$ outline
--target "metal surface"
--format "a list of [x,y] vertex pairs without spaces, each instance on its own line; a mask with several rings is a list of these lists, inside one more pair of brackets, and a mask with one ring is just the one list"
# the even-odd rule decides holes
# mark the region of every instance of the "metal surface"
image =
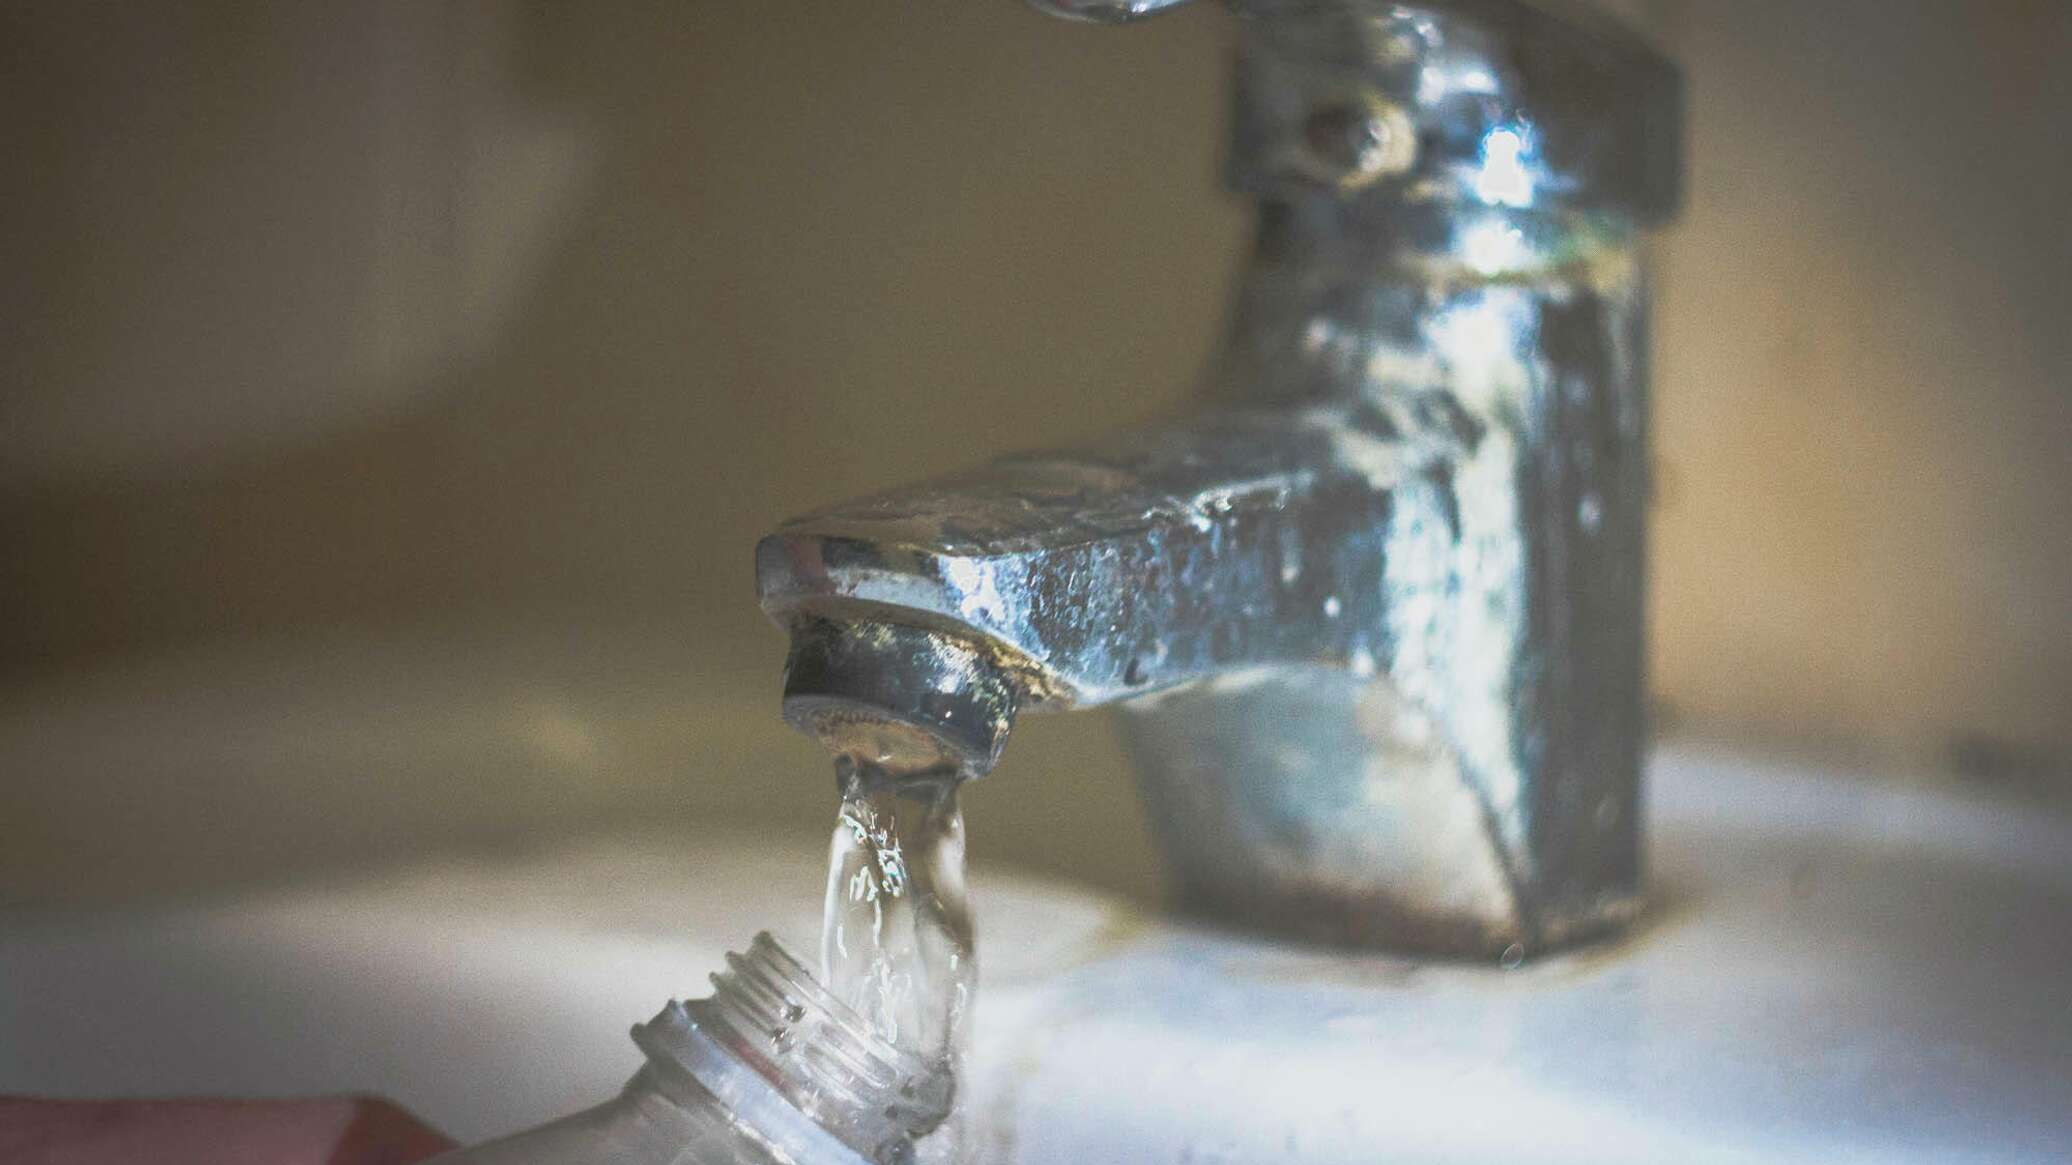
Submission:
[[[1200,413],[1068,453],[1008,458],[970,474],[836,506],[783,526],[757,549],[761,601],[796,640],[786,705],[794,723],[873,723],[986,769],[1017,712],[1121,703],[1182,900],[1199,911],[1318,939],[1512,958],[1616,928],[1638,910],[1646,366],[1637,232],[1674,209],[1676,90],[1669,66],[1625,35],[1506,0],[1426,6],[1319,2],[1244,5],[1232,181],[1262,199],[1259,235]],[[879,639],[903,646],[844,657],[877,674],[795,665],[827,655],[821,643]],[[951,707],[986,710],[982,729],[943,721]]]
[[1122,23],[1176,6],[1186,0],[1030,0],[1031,6],[1048,13],[1068,19],[1102,23]]

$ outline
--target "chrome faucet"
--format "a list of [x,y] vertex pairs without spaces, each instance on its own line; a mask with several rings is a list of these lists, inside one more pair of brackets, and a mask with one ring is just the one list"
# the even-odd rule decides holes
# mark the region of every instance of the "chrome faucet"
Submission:
[[[1231,184],[1261,201],[1256,245],[1200,406],[1182,418],[1063,453],[1007,457],[979,471],[835,506],[785,524],[757,547],[760,601],[791,637],[784,698],[786,719],[830,743],[920,772],[987,772],[1020,713],[1118,705],[1182,905],[1225,920],[1328,941],[1507,959],[1617,931],[1639,911],[1647,366],[1640,232],[1670,217],[1678,200],[1680,96],[1676,70],[1634,35],[1592,11],[1523,0],[1241,0]],[[1055,0],[1038,6],[1078,18],[1127,19],[1177,0]]]

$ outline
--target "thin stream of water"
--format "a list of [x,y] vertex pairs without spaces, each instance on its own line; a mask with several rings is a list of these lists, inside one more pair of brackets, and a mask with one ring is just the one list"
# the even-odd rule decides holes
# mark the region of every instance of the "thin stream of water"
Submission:
[[890,1043],[955,1069],[961,1066],[962,1031],[974,997],[977,973],[972,920],[965,885],[965,831],[956,793],[961,782],[953,769],[901,774],[845,754],[835,762],[842,799],[832,839],[823,922],[822,961],[828,987],[862,1016],[870,1029]]

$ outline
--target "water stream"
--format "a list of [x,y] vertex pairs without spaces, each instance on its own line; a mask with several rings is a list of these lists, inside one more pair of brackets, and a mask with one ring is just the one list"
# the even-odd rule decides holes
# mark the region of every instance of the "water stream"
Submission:
[[958,802],[959,773],[946,767],[908,773],[842,754],[835,763],[842,799],[831,843],[822,940],[822,963],[829,988],[860,1014],[873,1032],[895,1045],[955,1070],[960,1066],[963,1028],[977,987],[973,929],[965,882],[965,830]]

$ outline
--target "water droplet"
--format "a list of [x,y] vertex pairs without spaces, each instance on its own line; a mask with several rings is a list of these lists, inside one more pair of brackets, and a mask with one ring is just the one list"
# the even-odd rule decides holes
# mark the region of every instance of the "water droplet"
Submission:
[[797,1023],[805,1017],[805,1008],[800,1004],[794,1002],[787,1005],[783,1012],[783,1019],[788,1023]]
[[1364,679],[1372,677],[1377,671],[1377,664],[1371,652],[1364,648],[1358,648],[1353,651],[1348,662],[1349,669],[1355,677]]
[[1332,338],[1333,329],[1331,323],[1322,316],[1309,320],[1304,329],[1302,337],[1302,347],[1306,354],[1315,355],[1322,351]]
[[1330,595],[1323,601],[1323,612],[1328,619],[1336,619],[1342,614],[1343,604],[1337,595]]
[[1525,962],[1525,948],[1520,943],[1512,943],[1503,950],[1499,960],[1500,966],[1505,970],[1516,970]]
[[1602,522],[1602,503],[1595,492],[1584,493],[1578,504],[1577,519],[1584,532],[1591,534],[1598,532]]

